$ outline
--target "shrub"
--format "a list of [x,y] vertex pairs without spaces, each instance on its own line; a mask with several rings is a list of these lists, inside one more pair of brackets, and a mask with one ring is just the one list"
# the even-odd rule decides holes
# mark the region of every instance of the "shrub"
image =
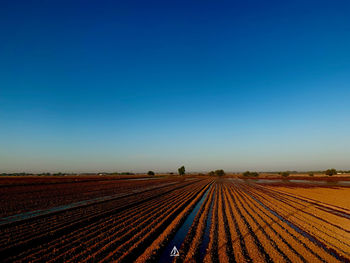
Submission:
[[211,171],[207,174],[210,176],[215,176],[215,172],[213,171]]
[[314,176],[314,173],[309,173],[309,176]]
[[329,176],[333,176],[333,175],[337,174],[337,173],[336,169],[332,168],[333,169],[329,169],[325,171],[325,174]]
[[225,175],[225,174],[224,170],[220,169],[215,171],[215,175],[220,177]]
[[287,177],[291,174],[287,171],[283,172],[281,172],[280,175],[284,176],[282,177]]
[[147,175],[152,176],[156,175],[155,174],[153,171],[148,171]]
[[250,176],[250,171],[247,171],[243,173],[243,176],[247,177]]
[[247,171],[243,173],[243,176],[248,177],[257,177],[260,175],[258,174],[260,173]]

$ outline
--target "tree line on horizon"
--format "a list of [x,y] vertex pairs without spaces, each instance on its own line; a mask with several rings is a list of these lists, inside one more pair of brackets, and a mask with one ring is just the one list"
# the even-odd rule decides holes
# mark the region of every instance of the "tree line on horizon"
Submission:
[[[266,172],[272,174],[278,174],[284,177],[288,177],[291,173],[297,174],[301,174],[306,173],[310,176],[314,176],[315,173],[323,173],[329,176],[335,175],[339,173],[350,173],[350,170],[336,170],[335,168],[331,168],[324,171],[318,171],[302,172],[292,171],[270,172]],[[0,176],[34,176],[32,175],[39,176],[54,176],[73,175],[77,175],[77,173],[64,173],[60,172],[52,173],[48,172],[40,173],[31,173],[22,172],[18,173],[0,173]],[[136,175],[136,173],[130,172],[110,172],[112,173],[104,172],[99,173],[81,173],[87,175]],[[205,175],[221,177],[226,174],[222,168],[217,170],[211,171],[206,174],[199,174],[201,175]],[[256,172],[246,171],[241,174],[245,177],[258,177],[260,173]],[[185,166],[178,167],[178,173],[181,177],[186,174]],[[147,172],[147,176],[155,176],[156,173],[151,170]],[[168,172],[168,174],[173,175],[173,172]]]

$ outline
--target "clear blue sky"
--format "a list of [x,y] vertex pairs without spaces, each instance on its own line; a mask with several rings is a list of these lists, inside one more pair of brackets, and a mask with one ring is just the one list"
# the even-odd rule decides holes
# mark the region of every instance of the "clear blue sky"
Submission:
[[0,1],[0,172],[18,171],[128,171],[141,172],[151,169],[157,171],[174,171],[183,163],[189,171],[201,171],[222,168],[228,171],[255,170],[299,170],[332,168],[350,169],[350,4],[349,0],[329,1],[87,1]]

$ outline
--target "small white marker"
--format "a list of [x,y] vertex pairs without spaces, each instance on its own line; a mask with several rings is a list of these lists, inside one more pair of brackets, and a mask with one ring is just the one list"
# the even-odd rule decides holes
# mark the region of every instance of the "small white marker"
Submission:
[[174,246],[170,254],[170,256],[173,256],[171,257],[175,256],[179,256],[180,255],[178,250],[177,250],[176,246]]

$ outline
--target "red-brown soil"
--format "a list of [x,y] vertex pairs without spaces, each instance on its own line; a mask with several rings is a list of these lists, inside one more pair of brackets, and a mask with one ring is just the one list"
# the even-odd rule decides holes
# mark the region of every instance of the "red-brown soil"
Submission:
[[[350,188],[341,186],[315,185],[311,187],[300,184],[291,186],[287,184],[262,184],[236,179],[201,177],[203,178],[184,178],[174,177],[152,180],[132,180],[104,178],[87,178],[81,177],[77,181],[73,178],[58,178],[43,178],[39,180],[10,178],[0,186],[0,196],[7,201],[2,203],[0,223],[0,259],[4,262],[144,262],[157,261],[168,243],[179,229],[186,218],[200,200],[204,200],[199,209],[179,249],[180,257],[169,257],[168,261],[183,262],[197,262],[202,260],[206,262],[350,262]],[[17,213],[39,210],[46,212],[22,218]],[[201,250],[204,235],[209,235],[209,240],[205,251]],[[78,206],[69,205],[83,200],[91,200]],[[53,207],[67,205],[66,209],[54,211]],[[207,234],[206,226],[210,214],[211,219]]]

